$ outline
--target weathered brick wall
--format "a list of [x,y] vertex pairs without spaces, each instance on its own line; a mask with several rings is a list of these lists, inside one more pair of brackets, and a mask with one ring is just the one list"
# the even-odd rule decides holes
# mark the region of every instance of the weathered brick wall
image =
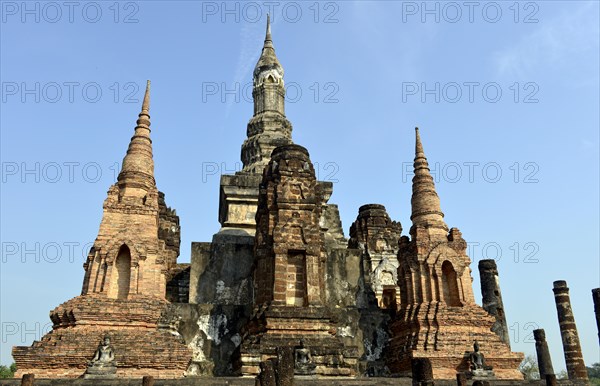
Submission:
[[327,258],[324,235],[321,226],[321,216],[325,201],[323,186],[317,182],[314,169],[306,149],[296,145],[287,145],[276,148],[266,169],[260,187],[257,215],[257,227],[254,245],[255,267],[254,273],[255,295],[255,309],[251,320],[244,328],[239,360],[237,365],[243,375],[254,375],[258,373],[260,363],[275,355],[276,348],[283,346],[298,346],[302,339],[311,352],[317,374],[323,376],[347,376],[356,374],[358,351],[355,346],[345,347],[343,340],[336,337],[337,325],[332,319],[332,314],[327,307],[325,262]]
[[[362,378],[360,379],[321,379],[317,380],[295,379],[295,385],[304,386],[412,386],[412,380],[409,378]],[[255,382],[253,378],[241,378],[237,377],[223,378],[196,378],[192,377],[185,379],[155,379],[155,386],[195,386],[199,385],[206,386],[254,386]],[[142,382],[141,377],[134,379],[102,380],[58,380],[36,379],[34,384],[37,386],[141,386]],[[539,381],[510,381],[490,380],[490,386],[545,386],[545,382]],[[20,380],[18,379],[0,379],[0,386],[20,386]],[[456,382],[450,381],[435,381],[435,386],[456,386]],[[557,385],[564,386],[574,386],[573,383],[567,380],[559,380]],[[468,381],[467,385],[471,386],[474,382]]]
[[104,211],[98,234],[84,267],[86,271],[82,294],[101,293],[116,297],[108,290],[115,287],[116,272],[115,263],[120,250],[125,245],[130,251],[130,293],[136,293],[159,297],[164,297],[165,285],[165,268],[158,241],[158,191],[154,188],[147,192],[146,196],[137,200],[127,200],[122,197],[122,192],[115,183],[109,190],[108,196],[104,204]]
[[172,269],[177,263],[177,259],[180,253],[181,228],[179,222],[179,218],[176,213],[175,209],[168,207],[165,201],[165,195],[163,192],[159,192],[158,200],[159,210],[158,233],[158,239],[162,242],[161,249],[163,252],[165,263],[168,269]]
[[400,291],[397,284],[398,280],[397,274],[398,268],[398,244],[401,236],[402,228],[400,222],[392,221],[383,205],[375,204],[361,205],[356,221],[350,226],[350,239],[348,244],[350,248],[360,248],[363,252],[361,261],[364,271],[365,284],[374,294],[381,308],[395,308],[397,300],[400,296]]
[[259,204],[257,214],[257,229],[255,243],[255,252],[256,266],[254,276],[255,304],[271,303],[280,305],[293,304],[297,300],[288,297],[288,287],[295,288],[294,260],[294,256],[302,255],[301,259],[305,262],[304,291],[301,295],[304,299],[302,306],[324,305],[324,241],[319,224],[322,209],[323,193],[316,180],[314,168],[305,149],[294,144],[276,148],[260,188]]
[[250,319],[252,307],[248,306],[236,305],[194,304],[174,303],[168,306],[162,315],[160,322],[161,326],[180,336],[192,353],[190,363],[186,371],[186,376],[222,376],[233,375],[232,358],[234,351],[238,348],[241,341],[241,329]]
[[[113,298],[122,291],[117,291],[119,285],[129,284],[129,291],[124,291],[132,294],[142,294],[161,298],[165,296],[167,271],[175,266],[179,251],[180,234],[179,219],[173,210],[167,207],[164,201],[164,194],[158,192],[155,187],[149,188],[143,197],[124,196],[123,190],[116,184],[110,188],[104,204],[104,212],[97,238],[84,265],[85,271],[82,294],[103,293]],[[124,245],[130,252],[129,270],[117,271],[117,258]],[[124,281],[118,281],[118,272],[127,272],[131,279]]]
[[178,264],[167,272],[167,278],[166,297],[167,301],[175,303],[189,303],[190,279],[190,271],[191,269],[190,264]]

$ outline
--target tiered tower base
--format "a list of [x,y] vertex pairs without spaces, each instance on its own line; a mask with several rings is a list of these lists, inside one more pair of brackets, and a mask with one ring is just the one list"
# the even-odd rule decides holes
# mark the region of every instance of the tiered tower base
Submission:
[[279,306],[271,306],[266,309],[257,311],[247,327],[248,335],[240,347],[240,361],[239,365],[241,374],[247,376],[255,376],[260,372],[259,363],[275,356],[277,347],[296,346],[303,340],[305,346],[310,349],[317,376],[356,376],[356,370],[358,362],[358,351],[356,347],[345,347],[336,336],[336,328],[325,307],[308,307],[302,308]]
[[106,334],[110,337],[117,364],[117,377],[141,377],[145,375],[151,375],[158,378],[182,378],[192,355],[181,338],[166,330],[158,330],[158,321],[167,302],[158,299],[141,297],[127,300],[109,299],[103,296],[79,296],[64,303],[53,310],[50,315],[54,324],[53,330],[29,347],[13,347],[13,354],[18,370],[15,376],[19,377],[27,373],[35,374],[36,378],[79,378],[85,373],[88,363],[93,357],[99,343]]
[[523,379],[518,369],[524,354],[511,352],[509,347],[489,328],[496,320],[476,304],[468,304],[458,307],[451,307],[439,302],[429,302],[401,308],[391,328],[393,338],[388,352],[388,365],[393,374],[406,375],[411,374],[411,359],[423,357],[431,360],[434,379],[456,379],[456,373],[469,371],[469,353],[473,351],[473,343],[478,340],[487,365],[492,366],[496,379]]

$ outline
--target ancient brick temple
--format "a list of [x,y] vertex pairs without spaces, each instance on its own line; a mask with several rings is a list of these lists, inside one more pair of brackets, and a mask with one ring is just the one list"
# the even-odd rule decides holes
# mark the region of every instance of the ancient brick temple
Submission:
[[106,334],[110,337],[115,349],[119,377],[139,377],[146,375],[177,378],[182,376],[191,358],[191,352],[181,339],[158,327],[158,321],[166,303],[165,297],[167,277],[179,254],[180,231],[178,218],[174,211],[166,206],[163,193],[158,191],[155,183],[150,134],[149,88],[148,84],[139,118],[117,181],[109,190],[98,235],[84,265],[85,273],[81,295],[62,304],[49,313],[54,329],[30,347],[15,347],[12,352],[18,368],[17,377],[29,372],[41,378],[74,377],[82,376],[100,341]]
[[485,309],[475,303],[467,245],[458,229],[447,227],[417,129],[410,236],[402,236],[402,226],[388,215],[383,204],[362,205],[346,239],[337,206],[330,202],[334,184],[317,180],[308,150],[292,142],[292,126],[285,113],[284,69],[275,54],[269,20],[261,55],[253,74],[254,109],[241,150],[242,171],[220,177],[218,217],[221,227],[209,242],[192,242],[190,264],[178,264],[180,232],[178,215],[165,204],[164,195],[156,189],[150,136],[149,87],[117,182],[109,189],[99,233],[86,261],[82,293],[51,311],[53,330],[31,346],[12,349],[19,375],[30,372],[41,378],[82,377],[102,337],[109,336],[114,347],[117,376],[175,378],[202,376],[256,376],[262,363],[282,352],[290,354],[290,347],[305,356],[304,372],[318,377],[411,375],[411,360],[429,359],[435,379],[456,379],[457,373],[469,372],[472,346],[476,340],[498,379],[523,379],[518,369],[523,354],[511,352],[506,335],[506,324],[495,265],[482,264],[488,283],[483,285]]

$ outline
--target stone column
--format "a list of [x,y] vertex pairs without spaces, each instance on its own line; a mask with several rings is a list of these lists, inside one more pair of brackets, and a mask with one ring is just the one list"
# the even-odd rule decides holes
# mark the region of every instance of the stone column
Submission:
[[154,377],[152,376],[143,376],[142,381],[142,386],[154,386]]
[[260,372],[256,379],[255,386],[276,386],[275,364],[276,360],[272,358],[265,361],[259,363],[260,368]]
[[546,386],[557,386],[557,379],[555,374],[546,374],[545,378]]
[[495,260],[491,259],[488,259],[479,261],[478,267],[480,275],[482,298],[482,307],[492,316],[496,317],[496,321],[491,328],[502,340],[506,344],[510,347],[510,337],[506,320],[499,283],[499,279],[497,267]]
[[592,295],[594,304],[594,308],[597,326],[598,331],[599,343],[600,341],[600,288],[597,288],[592,290]]
[[456,374],[456,376],[457,386],[467,386],[468,384],[466,373],[462,372],[460,372]]
[[557,310],[558,319],[562,337],[563,347],[566,364],[569,380],[573,381],[582,380],[588,381],[587,371],[583,359],[574,316],[571,307],[569,292],[566,281],[554,281],[553,288]]
[[537,329],[533,331],[535,342],[539,372],[541,381],[546,379],[546,374],[554,374],[554,372],[550,354],[546,340],[545,333],[544,329]]
[[35,375],[33,374],[24,374],[22,377],[21,382],[21,386],[33,386],[34,384]]
[[413,358],[411,362],[412,372],[412,382],[413,386],[434,386],[433,377],[432,366],[430,360],[427,358]]
[[276,376],[277,382],[277,386],[294,386],[294,370],[295,366],[294,361],[294,347],[286,346],[276,348],[277,358]]

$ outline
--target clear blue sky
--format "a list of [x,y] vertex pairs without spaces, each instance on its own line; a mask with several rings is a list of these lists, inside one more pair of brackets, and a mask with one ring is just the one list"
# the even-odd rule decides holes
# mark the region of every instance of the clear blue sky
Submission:
[[600,361],[591,290],[600,286],[599,247],[599,11],[598,1],[476,2],[468,7],[462,2],[424,2],[362,1],[326,2],[201,2],[195,1],[75,2],[71,9],[62,3],[1,1],[1,159],[2,163],[1,230],[1,364],[10,364],[12,345],[29,345],[49,328],[48,311],[81,292],[84,256],[97,233],[107,189],[112,184],[134,128],[146,79],[152,79],[151,111],[157,184],[182,220],[181,262],[189,261],[191,241],[209,241],[217,229],[219,173],[239,170],[239,155],[252,109],[248,85],[263,42],[266,13],[273,6],[273,39],[289,88],[287,108],[295,142],[308,148],[321,178],[336,181],[331,202],[339,205],[346,234],[362,203],[382,203],[407,232],[410,227],[410,166],[414,153],[414,127],[419,125],[427,156],[437,175],[437,187],[448,225],[459,228],[470,245],[476,300],[481,301],[477,261],[497,257],[505,306],[514,350],[535,353],[531,330],[545,327],[556,370],[565,368],[552,290],[553,280],[567,280],[587,365]]

